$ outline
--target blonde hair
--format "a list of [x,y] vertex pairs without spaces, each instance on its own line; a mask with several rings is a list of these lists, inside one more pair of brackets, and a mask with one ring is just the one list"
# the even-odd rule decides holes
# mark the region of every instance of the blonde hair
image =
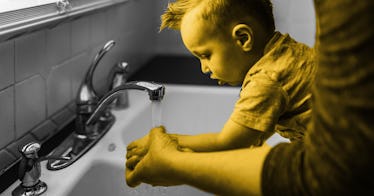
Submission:
[[202,3],[205,3],[203,10],[201,13],[201,18],[207,20],[218,27],[221,27],[231,21],[236,20],[244,22],[246,18],[250,17],[256,20],[261,21],[260,23],[264,29],[270,33],[274,32],[275,27],[274,24],[274,19],[272,11],[272,3],[268,0],[176,0],[175,2],[169,3],[167,9],[161,17],[161,22],[160,31],[166,28],[180,30],[181,21],[184,15],[189,11],[196,7]]

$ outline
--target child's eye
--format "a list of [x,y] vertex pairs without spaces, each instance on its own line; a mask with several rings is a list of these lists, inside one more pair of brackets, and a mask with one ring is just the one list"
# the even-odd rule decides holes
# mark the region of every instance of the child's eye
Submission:
[[205,59],[209,59],[210,57],[210,55],[206,54],[202,54],[201,53],[200,58]]

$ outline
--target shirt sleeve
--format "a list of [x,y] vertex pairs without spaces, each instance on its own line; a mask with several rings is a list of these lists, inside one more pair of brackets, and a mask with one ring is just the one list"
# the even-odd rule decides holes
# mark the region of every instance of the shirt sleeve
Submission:
[[280,116],[285,109],[287,102],[287,96],[285,92],[278,83],[272,80],[264,73],[258,73],[250,78],[245,86],[243,86],[238,100],[235,105],[234,110],[230,118],[233,121],[243,126],[260,131],[266,132],[273,131],[277,123]]

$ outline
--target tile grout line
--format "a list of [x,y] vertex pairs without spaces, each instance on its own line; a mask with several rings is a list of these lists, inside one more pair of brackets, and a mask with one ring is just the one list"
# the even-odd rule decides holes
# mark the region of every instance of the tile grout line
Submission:
[[15,86],[16,82],[16,43],[15,39],[12,40],[13,50],[13,90],[12,88],[13,92],[13,141],[17,140],[16,139],[16,127],[17,129],[16,122],[16,90]]

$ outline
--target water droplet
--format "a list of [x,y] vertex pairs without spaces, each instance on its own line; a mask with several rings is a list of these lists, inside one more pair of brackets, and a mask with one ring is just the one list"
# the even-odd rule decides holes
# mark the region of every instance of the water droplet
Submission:
[[115,151],[116,147],[117,146],[113,143],[112,143],[108,145],[108,151],[111,152]]

